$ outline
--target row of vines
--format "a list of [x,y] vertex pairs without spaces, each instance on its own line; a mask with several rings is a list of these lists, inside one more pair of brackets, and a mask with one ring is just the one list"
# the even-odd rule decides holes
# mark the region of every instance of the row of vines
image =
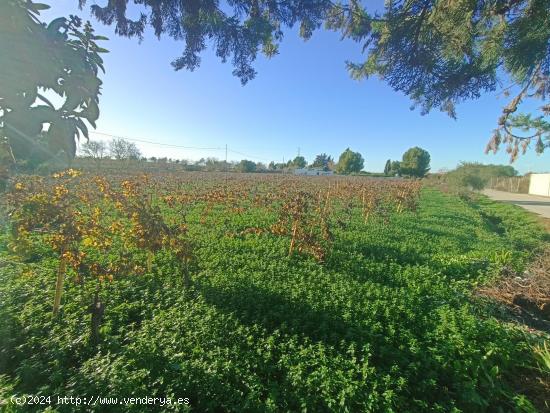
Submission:
[[[54,256],[58,263],[55,290],[52,307],[54,316],[60,316],[64,282],[73,282],[78,284],[93,283],[95,291],[90,303],[92,344],[100,341],[99,329],[105,308],[101,296],[101,287],[122,277],[137,276],[152,271],[152,264],[160,252],[175,263],[184,288],[188,290],[192,287],[197,245],[195,238],[189,230],[189,223],[204,229],[213,227],[227,237],[240,237],[249,235],[285,237],[288,241],[288,255],[305,255],[322,262],[330,251],[334,228],[348,226],[354,218],[365,224],[372,219],[388,220],[392,214],[415,210],[419,196],[420,182],[411,180],[371,180],[356,178],[336,178],[256,177],[228,179],[223,175],[210,176],[206,184],[202,174],[139,176],[90,176],[75,170],[68,170],[49,177],[21,177],[12,186],[6,197],[6,205],[12,226],[10,250],[23,260],[32,260],[37,254]],[[227,227],[227,217],[251,212],[259,212],[267,218],[262,226]]]

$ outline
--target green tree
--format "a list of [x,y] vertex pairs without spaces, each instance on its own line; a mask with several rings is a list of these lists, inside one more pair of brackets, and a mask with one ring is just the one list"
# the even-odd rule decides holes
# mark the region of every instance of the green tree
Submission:
[[364,160],[360,153],[351,151],[349,147],[340,155],[336,170],[339,174],[345,174],[356,173],[360,171],[364,168]]
[[255,172],[256,170],[256,163],[252,161],[248,160],[241,160],[239,164],[237,165],[236,170],[240,172],[246,172],[244,173]]
[[388,159],[385,165],[384,170],[384,175],[388,176],[390,175],[391,167],[391,161],[392,160]]
[[401,174],[409,176],[418,177],[424,177],[430,169],[430,156],[428,152],[421,148],[417,147],[413,147],[406,151],[403,156],[402,160],[400,164],[400,170]]
[[472,173],[468,171],[463,170],[458,172],[451,177],[450,182],[454,182],[458,187],[467,188],[474,190],[481,190],[486,187],[487,181],[480,176]]
[[401,163],[398,161],[393,161],[391,162],[390,175],[393,176],[400,176],[401,174]]
[[296,156],[292,161],[291,165],[296,168],[304,168],[307,166],[307,162],[303,156]]
[[[98,72],[103,69],[103,62],[99,54],[107,52],[95,43],[106,38],[95,35],[90,23],[83,24],[80,18],[73,16],[55,19],[48,24],[39,21],[39,13],[50,6],[25,0],[1,0],[0,5],[0,48],[1,52],[0,77],[0,149],[7,150],[13,163],[21,163],[29,159],[30,154],[37,153],[46,158],[54,158],[61,152],[70,160],[76,155],[76,140],[82,135],[88,139],[86,122],[94,128],[99,115],[98,105],[101,85]],[[56,106],[44,95],[44,91],[56,96],[61,102]]]
[[317,168],[321,168],[325,171],[327,171],[331,169],[331,167],[334,163],[333,158],[325,153],[320,153],[322,154],[317,155],[313,163],[312,164],[313,167]]
[[454,170],[447,173],[445,177],[448,183],[457,188],[466,188],[476,190],[480,190],[484,188],[488,181],[487,177],[482,176],[480,169],[477,165],[471,164],[472,165],[462,164]]

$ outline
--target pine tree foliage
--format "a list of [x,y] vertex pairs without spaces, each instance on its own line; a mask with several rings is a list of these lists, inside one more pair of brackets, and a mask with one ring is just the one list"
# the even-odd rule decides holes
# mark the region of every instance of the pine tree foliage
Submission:
[[360,153],[352,151],[349,147],[340,155],[336,170],[339,174],[346,174],[357,173],[361,171],[364,167],[364,159]]
[[[151,26],[155,34],[159,39],[163,34],[184,43],[183,53],[171,63],[176,70],[184,69],[195,70],[201,63],[200,55],[210,44],[222,62],[231,61],[234,67],[233,73],[244,84],[256,76],[256,72],[252,64],[260,52],[270,58],[278,53],[278,45],[283,37],[283,29],[299,24],[301,37],[308,39],[316,28],[320,27],[331,5],[329,0],[295,0],[291,1],[255,0],[234,0],[227,2],[211,0],[119,0],[109,2],[104,6],[92,4],[91,13],[100,21],[109,25],[114,24],[116,33],[123,36],[142,39],[147,26]],[[131,10],[139,10],[139,17],[135,19],[130,18]],[[82,8],[87,4],[87,0],[79,0],[79,4]]]
[[390,176],[391,166],[391,161],[389,158],[386,162],[384,169],[384,175],[388,176],[389,174]]
[[[360,63],[347,62],[350,73],[356,79],[377,75],[387,82],[393,89],[405,93],[413,100],[413,107],[419,107],[424,115],[436,107],[456,118],[456,104],[466,100],[479,98],[483,93],[499,90],[508,95],[514,93],[513,97],[504,110],[486,150],[496,152],[502,143],[506,144],[512,162],[516,159],[521,149],[525,152],[531,142],[536,141],[535,149],[539,154],[550,145],[550,138],[548,94],[550,90],[550,0],[413,0],[387,1],[382,16],[371,16],[359,2],[352,0],[346,4],[340,3],[333,8],[327,21],[327,27],[344,32],[344,36],[362,43],[366,59]],[[517,114],[521,104],[528,99],[538,99],[542,101],[539,115]]]
[[312,167],[316,168],[320,168],[324,170],[324,171],[328,171],[332,169],[334,162],[333,158],[325,153],[320,153],[322,154],[317,155],[313,163],[312,162]]
[[[342,33],[342,37],[358,41],[366,58],[359,62],[348,62],[348,69],[356,80],[378,75],[394,89],[408,95],[424,115],[436,108],[456,118],[456,104],[498,90],[514,94],[504,111],[486,151],[496,151],[505,143],[512,161],[534,141],[538,154],[550,145],[548,93],[550,89],[550,0],[388,0],[379,14],[368,12],[366,2],[350,0],[335,3],[329,0],[233,0],[229,2],[214,0],[116,0],[101,6],[93,3],[90,10],[100,22],[115,25],[117,33],[124,36],[142,38],[147,27],[151,25],[156,36],[167,35],[184,43],[184,52],[171,63],[176,70],[184,68],[194,71],[200,64],[200,54],[211,44],[221,61],[231,60],[234,67],[233,73],[245,84],[257,74],[252,64],[260,52],[269,57],[276,55],[285,29],[299,24],[302,38],[309,38],[314,30],[322,26]],[[520,114],[520,104],[527,99],[542,100],[541,114]],[[137,19],[130,18],[137,10],[139,15]],[[82,7],[88,0],[79,0]]]
[[399,166],[401,174],[408,176],[415,177],[423,177],[427,174],[430,169],[430,157],[429,153],[425,150],[421,148],[417,147],[413,147],[405,152]]

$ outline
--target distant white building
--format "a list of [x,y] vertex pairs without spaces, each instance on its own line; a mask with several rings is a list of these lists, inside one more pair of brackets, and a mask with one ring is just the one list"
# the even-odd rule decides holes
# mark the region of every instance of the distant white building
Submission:
[[529,194],[536,195],[546,196],[550,196],[550,174],[531,174],[530,177]]
[[314,176],[330,176],[334,174],[332,170],[326,171],[320,168],[298,168],[293,170],[295,175]]

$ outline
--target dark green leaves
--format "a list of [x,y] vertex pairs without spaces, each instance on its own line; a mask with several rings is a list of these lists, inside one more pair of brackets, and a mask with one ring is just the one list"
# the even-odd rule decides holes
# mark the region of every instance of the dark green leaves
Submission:
[[[327,11],[332,7],[330,1],[324,0],[276,1],[266,0],[236,0],[223,5],[213,0],[190,1],[170,0],[163,0],[148,2],[123,0],[114,2],[108,2],[104,7],[96,4],[91,6],[92,14],[102,23],[115,25],[117,33],[123,36],[142,38],[146,25],[151,25],[157,38],[166,35],[184,42],[184,53],[172,62],[172,66],[177,70],[183,69],[194,70],[200,65],[200,55],[211,43],[217,56],[224,62],[230,60],[235,68],[233,72],[244,84],[254,77],[256,73],[252,65],[260,51],[269,57],[274,56],[277,52],[278,45],[282,38],[282,28],[299,25],[301,37],[308,38],[322,23]],[[129,3],[144,5],[142,14],[134,20],[127,16]],[[85,5],[87,0],[80,0],[79,5]]]
[[404,153],[402,160],[400,163],[400,173],[404,175],[416,177],[424,177],[430,169],[430,157],[429,153],[425,150],[421,148],[417,147],[413,147]]
[[50,6],[45,4],[39,3],[32,3],[30,0],[29,2],[29,9],[34,12],[37,13],[42,10],[46,10],[50,8]]
[[[366,58],[361,63],[347,63],[351,74],[356,80],[378,74],[394,89],[408,95],[413,101],[413,108],[419,107],[423,115],[437,108],[456,118],[455,105],[465,100],[478,98],[482,93],[496,90],[512,80],[521,91],[504,110],[505,119],[498,128],[505,136],[512,162],[517,157],[521,148],[524,152],[533,138],[549,141],[543,130],[531,122],[528,135],[520,135],[511,130],[513,121],[508,122],[509,114],[515,112],[525,98],[546,100],[550,84],[550,3],[546,0],[529,0],[486,2],[465,0],[453,1],[411,0],[413,1],[386,3],[382,16],[374,18],[366,13],[362,6],[351,0],[349,5],[337,4],[327,18],[327,28],[341,31],[345,37],[362,42]],[[498,145],[494,139],[489,144],[488,150],[498,150]],[[544,149],[544,144],[537,144],[538,150]]]
[[[37,147],[46,145],[52,157],[63,151],[68,158],[74,158],[76,150],[76,139],[81,132],[88,139],[88,130],[85,119],[94,127],[99,115],[98,103],[101,85],[98,72],[104,68],[100,54],[108,51],[98,45],[95,41],[106,40],[104,36],[97,36],[89,23],[83,24],[77,16],[56,18],[46,25],[38,21],[36,14],[48,6],[24,0],[8,0],[0,2],[0,49],[3,53],[0,69],[0,140],[9,144],[16,161],[24,162]],[[56,94],[64,101],[59,107],[54,106],[44,91]]]
[[[0,386],[11,394],[54,394],[62,388],[67,396],[144,397],[189,397],[191,407],[175,406],[173,411],[223,412],[532,412],[528,398],[544,402],[544,388],[525,393],[516,383],[538,377],[529,343],[544,340],[508,322],[496,321],[495,316],[502,317],[502,309],[485,306],[472,292],[511,259],[521,275],[528,256],[544,239],[544,231],[535,225],[532,218],[514,206],[481,200],[469,203],[434,190],[423,190],[418,213],[391,214],[386,222],[378,218],[364,225],[359,205],[353,207],[353,222],[335,233],[334,250],[324,264],[301,257],[287,258],[287,240],[270,235],[248,235],[243,239],[228,237],[221,221],[232,227],[255,227],[272,223],[268,209],[256,206],[237,213],[216,203],[206,226],[199,219],[205,205],[200,201],[188,210],[187,218],[161,201],[164,196],[187,194],[190,188],[179,189],[186,178],[169,182],[165,175],[147,188],[155,191],[160,215],[185,223],[198,245],[196,281],[192,294],[186,294],[174,270],[178,264],[172,254],[157,252],[152,272],[101,283],[98,288],[107,305],[101,325],[102,343],[96,349],[89,347],[89,306],[97,285],[72,271],[65,284],[62,322],[52,320],[48,305],[53,294],[56,259],[49,251],[46,234],[37,234],[32,246],[35,258],[32,263],[18,262],[2,244],[0,280],[0,354],[10,355],[0,359]],[[146,261],[142,250],[119,239],[104,254],[90,246],[86,251],[100,266],[107,266],[125,254],[136,264]],[[92,196],[106,226],[118,222],[129,223],[116,209]],[[90,219],[89,196],[75,199],[75,207]],[[505,231],[496,233],[485,217],[498,219]],[[208,193],[214,184],[210,175],[197,184]],[[119,412],[145,411],[142,406],[119,405]],[[93,187],[79,179],[73,183],[85,193]],[[336,203],[334,219],[347,213]],[[236,205],[249,206],[247,196],[236,199]],[[273,188],[263,177],[261,187]]]
[[94,100],[90,100],[83,115],[90,123],[90,124],[95,125],[95,121],[99,118],[99,109],[97,104]]
[[52,123],[46,135],[49,147],[52,152],[57,154],[58,152],[63,151],[70,159],[74,158],[76,151],[76,144],[75,140],[78,132],[74,120],[70,119],[61,119],[53,124]]
[[53,20],[53,21],[48,24],[47,28],[50,33],[55,34],[53,33],[58,33],[61,28],[66,27],[67,21],[68,20],[62,17],[60,17]]
[[85,137],[85,138],[89,140],[89,134],[88,129],[86,125],[81,118],[76,118],[75,121],[75,123],[77,127],[82,133]]
[[347,174],[356,173],[361,171],[364,167],[364,160],[362,156],[359,152],[353,152],[348,148],[340,155],[336,169],[338,173]]
[[46,123],[50,123],[54,122],[59,119],[59,115],[57,111],[53,108],[49,106],[36,106],[29,109],[29,117],[35,119],[41,124]]

